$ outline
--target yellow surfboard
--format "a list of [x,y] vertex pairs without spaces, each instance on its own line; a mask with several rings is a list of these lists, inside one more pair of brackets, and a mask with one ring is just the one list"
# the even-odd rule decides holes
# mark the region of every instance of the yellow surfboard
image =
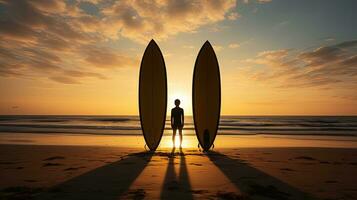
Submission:
[[196,135],[198,139],[200,145],[205,151],[209,150],[213,143],[217,134],[220,116],[221,98],[221,91],[220,72],[218,62],[213,48],[207,40],[202,47],[197,57],[194,69],[193,78],[192,100],[193,106],[193,116],[195,128]]
[[165,123],[166,118],[167,98],[167,78],[166,69],[164,61],[163,56],[158,46],[154,40],[151,40],[146,49],[143,56],[141,63],[139,79],[139,105],[140,119],[142,131],[145,139],[146,144],[151,151],[156,150],[159,144],[163,134]]

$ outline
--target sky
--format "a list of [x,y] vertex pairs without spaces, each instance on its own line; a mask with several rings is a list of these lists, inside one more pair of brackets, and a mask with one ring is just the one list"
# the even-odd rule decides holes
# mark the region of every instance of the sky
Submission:
[[96,0],[70,0],[66,1],[48,0],[0,0],[0,114],[46,114],[50,115],[63,114],[92,115],[138,115],[138,86],[140,62],[145,49],[151,38],[157,42],[164,56],[168,79],[168,109],[174,106],[174,99],[179,98],[187,115],[192,114],[191,101],[193,67],[198,53],[203,43],[208,39],[213,46],[220,66],[222,86],[222,115],[357,115],[357,11],[357,2],[353,0],[208,0],[177,1],[163,0],[144,1],[128,0],[118,1]]

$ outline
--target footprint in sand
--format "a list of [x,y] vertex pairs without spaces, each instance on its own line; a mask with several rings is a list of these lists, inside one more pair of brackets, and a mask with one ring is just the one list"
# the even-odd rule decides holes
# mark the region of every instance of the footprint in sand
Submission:
[[56,166],[60,166],[63,164],[57,163],[45,163],[41,166],[44,167],[49,167]]
[[307,156],[297,156],[299,157],[295,157],[294,159],[301,160],[309,160],[314,161],[317,159]]
[[289,168],[281,168],[280,170],[284,171],[288,171],[292,172],[296,170],[294,170]]
[[43,160],[44,161],[48,161],[57,160],[61,160],[66,158],[62,156],[52,156],[54,157],[50,157]]
[[83,166],[80,167],[70,167],[63,170],[66,171],[72,171],[84,168],[87,168]]

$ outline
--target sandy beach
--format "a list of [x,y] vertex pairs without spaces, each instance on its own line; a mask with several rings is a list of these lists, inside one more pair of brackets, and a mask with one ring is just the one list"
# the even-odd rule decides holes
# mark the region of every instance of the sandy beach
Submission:
[[[62,139],[69,136],[67,145],[59,145],[49,140],[33,140],[34,144],[24,140],[18,139],[16,145],[1,139],[0,151],[1,199],[8,199],[357,199],[357,186],[354,175],[357,169],[357,149],[354,142],[323,140],[304,139],[306,145],[297,146],[302,143],[301,139],[291,138],[290,139],[252,136],[248,137],[218,136],[216,147],[213,151],[206,153],[200,152],[193,144],[186,143],[182,149],[170,147],[170,137],[163,137],[162,146],[154,153],[145,151],[138,137],[127,138],[127,145],[114,145],[106,142],[113,138],[92,138],[98,142],[90,144],[77,142],[69,137],[85,137],[86,136],[60,135]],[[193,136],[187,136],[186,141],[194,140]],[[261,143],[266,143],[266,147],[258,147]],[[251,141],[250,146],[238,145],[247,143]],[[228,143],[227,147],[221,146],[224,142]]]
[[117,0],[0,0],[0,200],[194,200],[357,200],[357,0]]

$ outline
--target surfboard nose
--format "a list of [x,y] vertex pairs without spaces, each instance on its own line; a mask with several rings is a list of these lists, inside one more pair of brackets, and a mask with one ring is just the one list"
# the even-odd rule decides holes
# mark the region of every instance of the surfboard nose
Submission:
[[207,40],[206,41],[203,45],[202,48],[207,47],[205,48],[209,47],[212,47],[211,43]]
[[151,39],[148,45],[148,46],[153,45],[158,46],[155,40],[153,39]]

